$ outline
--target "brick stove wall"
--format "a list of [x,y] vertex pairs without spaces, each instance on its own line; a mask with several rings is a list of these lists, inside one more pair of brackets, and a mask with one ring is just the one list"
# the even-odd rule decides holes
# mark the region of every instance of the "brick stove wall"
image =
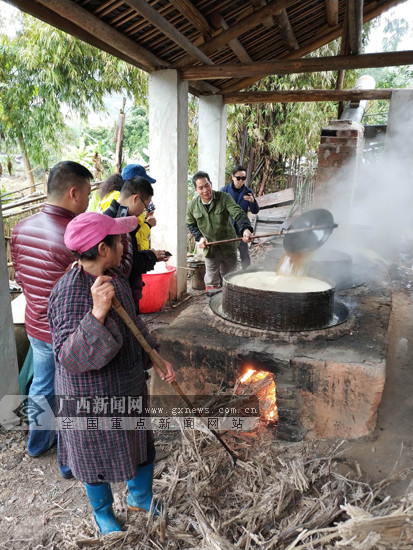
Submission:
[[328,209],[333,202],[333,194],[340,193],[344,204],[351,204],[353,198],[355,185],[347,185],[346,189],[340,186],[340,180],[351,181],[356,169],[358,160],[364,150],[364,126],[358,123],[350,120],[332,120],[327,127],[322,129],[318,156],[317,178],[314,193],[314,204]]
[[[161,344],[162,355],[175,366],[179,384],[188,395],[212,395],[222,387],[231,389],[246,363],[274,373],[279,411],[278,438],[292,441],[336,437],[352,439],[368,435],[373,431],[385,381],[385,364],[388,326],[391,308],[391,296],[384,285],[376,288],[356,288],[345,291],[339,299],[348,301],[352,311],[349,320],[342,324],[325,330],[296,333],[278,333],[243,327],[224,320],[214,314],[204,299],[188,307],[171,325],[155,331]],[[154,385],[151,390],[155,393],[169,393],[169,388],[153,376]]]

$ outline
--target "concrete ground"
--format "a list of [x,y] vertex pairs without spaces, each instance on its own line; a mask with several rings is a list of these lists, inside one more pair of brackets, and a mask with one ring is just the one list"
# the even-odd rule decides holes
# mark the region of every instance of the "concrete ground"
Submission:
[[[377,423],[373,436],[367,440],[360,440],[351,442],[348,447],[347,454],[358,461],[363,472],[373,481],[377,482],[407,468],[413,468],[413,315],[413,295],[409,288],[393,292],[393,304],[388,336],[388,348],[386,366],[386,381],[382,400],[379,407]],[[403,494],[412,481],[413,473],[411,472],[402,479],[388,487],[388,493],[394,496]]]

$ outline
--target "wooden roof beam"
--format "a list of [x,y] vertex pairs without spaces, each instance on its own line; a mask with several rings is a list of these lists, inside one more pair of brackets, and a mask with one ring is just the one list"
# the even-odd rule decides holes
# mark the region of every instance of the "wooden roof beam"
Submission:
[[210,26],[208,22],[202,14],[193,4],[190,0],[170,0],[170,3],[197,29],[198,29],[205,38],[210,38],[213,34],[213,30]]
[[103,17],[117,8],[123,4],[123,0],[111,0],[96,8],[93,12],[93,14],[97,16]]
[[[261,22],[264,27],[270,28],[274,26],[274,21],[273,16],[270,15],[264,19]],[[267,0],[250,0],[251,4],[256,8],[262,7],[266,5],[267,5]]]
[[338,16],[339,0],[325,0],[327,16],[327,22],[330,27],[333,27],[337,25],[339,20],[338,21]]
[[[277,27],[281,37],[286,45],[289,51],[293,51],[298,49],[299,47],[290,23],[287,13],[285,9],[283,9],[277,14],[268,17],[262,21],[262,25],[269,28],[275,26]],[[267,5],[267,0],[251,0],[252,5],[257,8]]]
[[[241,43],[236,37],[228,42],[228,45],[234,53],[242,63],[250,63],[253,61]],[[213,24],[217,28],[222,28],[225,32],[229,27],[222,15],[216,12],[211,15],[210,19]]]
[[[108,44],[112,51],[110,53],[114,50],[123,54],[129,59],[133,60],[133,64],[146,71],[151,71],[157,69],[168,67],[168,63],[155,55],[151,52],[111,27],[80,6],[69,0],[36,0],[36,2],[31,2],[28,4],[40,4],[46,7],[51,12],[59,16],[59,22],[62,18],[74,24],[82,30],[95,37],[104,44]],[[30,14],[31,12],[23,6],[29,2],[13,0],[13,3]],[[55,24],[49,20],[46,21],[50,24]],[[93,41],[87,40],[89,43],[94,44]],[[104,46],[102,49],[107,50]],[[72,32],[68,30],[65,32]]]
[[233,104],[272,103],[329,101],[350,101],[391,99],[392,89],[373,89],[357,90],[353,89],[345,90],[339,90],[333,89],[331,90],[296,90],[284,91],[262,92],[240,92],[225,94],[223,96],[225,104]]
[[348,28],[350,49],[352,54],[359,54],[362,50],[362,39],[363,17],[363,0],[348,0]]
[[282,10],[279,14],[274,16],[276,24],[281,36],[289,51],[299,50],[299,46],[290,23],[286,10]]
[[[315,38],[313,42],[305,46],[301,46],[299,50],[280,56],[280,59],[297,59],[306,55],[328,43],[338,38],[342,35],[342,27],[338,25],[335,27],[326,29]],[[363,15],[363,22],[365,23],[387,11],[396,5],[404,2],[406,0],[384,0],[380,3],[376,3],[373,5],[367,5],[364,10]],[[248,86],[252,85],[262,78],[268,75],[264,74],[261,74],[259,78],[255,77],[250,77],[241,79],[234,83],[221,87],[221,92],[225,93],[228,92],[239,91]]]
[[[142,61],[141,53],[145,54],[146,50],[130,39],[125,37],[119,32],[114,30],[79,6],[76,14],[72,13],[69,19],[48,8],[37,0],[29,3],[25,0],[13,0],[13,5],[25,12],[69,34],[117,57],[148,72],[157,69],[168,68],[168,63],[150,54],[149,60],[154,60],[150,66],[148,60]],[[188,83],[191,94],[199,95],[219,93],[219,89],[207,82],[190,82]],[[61,6],[64,15],[64,5],[68,0],[55,0]],[[78,23],[83,22],[84,29]],[[89,34],[93,30],[97,34]]]
[[245,64],[231,64],[208,66],[198,66],[185,69],[180,71],[182,80],[204,80],[259,76],[263,74],[285,74],[353,69],[396,66],[413,64],[413,49],[408,51],[375,53],[371,54],[295,59],[287,59],[263,61]]
[[146,2],[146,0],[124,0],[125,4],[134,9],[143,16],[146,20],[157,28],[175,43],[187,52],[191,59],[195,58],[196,60],[208,65],[213,65],[212,61],[202,50],[197,47],[181,33],[165,18],[155,9]]
[[[267,4],[267,5],[244,17],[231,26],[225,31],[218,35],[199,47],[204,53],[208,55],[226,46],[230,40],[236,38],[261,24],[263,19],[270,15],[273,15],[288,7],[296,2],[296,0],[273,0]],[[186,55],[180,59],[172,68],[182,68],[192,63],[192,58]]]

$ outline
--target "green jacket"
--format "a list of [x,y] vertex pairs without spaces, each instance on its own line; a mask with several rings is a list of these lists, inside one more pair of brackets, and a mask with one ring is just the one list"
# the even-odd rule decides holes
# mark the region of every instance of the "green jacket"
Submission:
[[[214,241],[238,238],[231,219],[233,218],[242,232],[248,228],[252,233],[252,227],[246,214],[242,208],[236,204],[232,197],[228,193],[217,191],[213,191],[212,200],[208,211],[198,195],[188,204],[186,221],[188,228],[198,241],[203,235],[209,242]],[[238,249],[240,242],[235,242],[219,245],[223,254],[224,258],[228,257]],[[216,246],[205,248],[203,254],[207,257],[214,257],[214,250]]]

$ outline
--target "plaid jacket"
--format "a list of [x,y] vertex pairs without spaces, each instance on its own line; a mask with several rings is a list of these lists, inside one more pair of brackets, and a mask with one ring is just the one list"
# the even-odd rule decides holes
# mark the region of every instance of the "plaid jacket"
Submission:
[[[91,314],[93,302],[90,289],[96,278],[78,266],[73,268],[59,281],[51,292],[48,315],[52,336],[56,367],[55,381],[56,409],[63,408],[58,415],[71,418],[79,415],[79,403],[87,399],[92,402],[96,395],[109,405],[113,398],[146,396],[145,369],[151,366],[148,356],[114,309],[110,310],[103,326]],[[59,444],[59,463],[70,466],[75,477],[86,483],[124,481],[135,477],[138,464],[146,461],[148,445],[152,439],[152,432],[136,430],[98,430],[94,431],[61,429]],[[146,337],[148,333],[135,313],[134,301],[128,281],[119,270],[112,270],[111,275],[117,298]],[[91,411],[89,416],[94,418],[106,416],[119,417],[119,412],[102,411],[98,413]]]

